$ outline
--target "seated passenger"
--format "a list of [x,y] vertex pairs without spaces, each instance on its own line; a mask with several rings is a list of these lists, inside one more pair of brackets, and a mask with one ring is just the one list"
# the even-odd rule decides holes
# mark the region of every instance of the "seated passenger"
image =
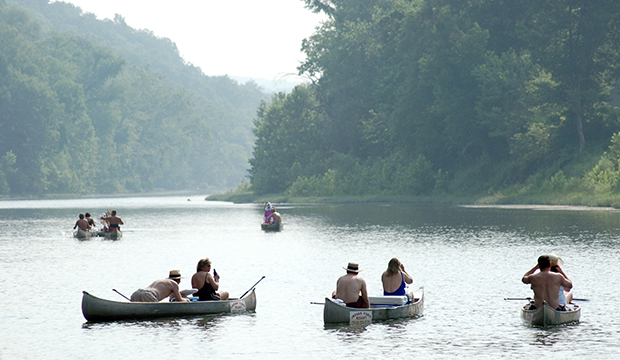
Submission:
[[282,220],[281,216],[277,211],[275,207],[272,208],[272,212],[269,216],[267,220],[267,223],[271,224],[276,223],[280,223]]
[[199,289],[193,296],[199,296],[199,301],[224,300],[229,300],[229,293],[225,291],[216,292],[219,288],[219,281],[220,277],[214,269],[214,276],[212,276],[210,272],[211,268],[211,263],[209,258],[199,260],[197,267],[197,271],[192,278],[192,288]]
[[359,267],[357,263],[348,263],[348,267],[346,268],[347,274],[340,277],[337,281],[337,289],[332,293],[332,298],[336,299],[340,299],[346,303],[346,306],[356,308],[370,308],[370,303],[367,292],[367,286],[365,280],[358,275],[359,271]]
[[[551,264],[550,255],[541,255],[538,259],[538,264],[526,273],[522,278],[523,284],[531,284],[531,288],[534,292],[534,304],[530,306],[529,310],[533,310],[542,306],[545,301],[552,309],[565,310],[560,306],[558,293],[563,288],[569,291],[572,287],[572,282],[559,273],[550,272]],[[535,273],[537,269],[539,272]]]
[[91,227],[90,226],[85,218],[85,215],[82,213],[79,214],[79,218],[76,222],[73,228],[74,229],[78,228],[84,231],[86,231],[90,230]]
[[406,272],[403,264],[397,258],[393,258],[389,261],[387,269],[382,275],[382,281],[385,296],[396,295],[402,296],[403,295],[408,295],[410,302],[414,300],[413,292],[407,292],[406,289],[407,285],[413,283],[412,277]]
[[90,213],[88,212],[85,213],[85,219],[93,229],[96,225],[95,221],[92,218]]
[[266,202],[264,206],[264,219],[263,224],[268,224],[269,218],[269,217],[272,213],[273,209],[272,205],[270,202]]
[[108,231],[119,230],[120,230],[120,225],[124,225],[124,223],[121,218],[116,216],[117,213],[116,210],[112,210],[110,216],[107,216],[101,219],[104,221],[108,224]]
[[[566,304],[572,302],[573,295],[572,290],[568,291],[565,291],[564,287],[561,286],[559,290],[558,296],[559,300],[559,305],[558,310],[563,310],[561,309],[568,310]],[[556,255],[549,254],[551,266],[550,271],[555,273],[559,273],[563,275],[566,279],[570,281],[570,280],[567,276],[563,271],[560,266],[563,265],[563,260]]]

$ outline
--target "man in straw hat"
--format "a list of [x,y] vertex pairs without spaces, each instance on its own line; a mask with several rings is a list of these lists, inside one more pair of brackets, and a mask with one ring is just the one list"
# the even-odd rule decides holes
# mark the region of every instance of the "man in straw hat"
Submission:
[[359,271],[359,267],[357,263],[348,263],[347,268],[343,268],[347,271],[347,274],[340,277],[337,282],[337,290],[333,293],[332,297],[336,299],[340,299],[344,301],[348,307],[361,308],[370,308],[370,303],[367,292],[367,286],[365,280],[358,275]]
[[[534,292],[534,304],[529,308],[532,310],[540,307],[545,302],[554,309],[561,310],[566,308],[560,307],[558,294],[561,287],[569,291],[572,287],[572,282],[559,273],[550,272],[551,262],[550,255],[543,255],[538,258],[538,264],[523,276],[522,282],[526,284],[531,284],[531,288]],[[534,274],[537,269],[539,272]]]
[[156,280],[147,287],[139,289],[131,295],[131,302],[157,302],[171,295],[173,295],[176,301],[190,301],[189,299],[182,297],[179,291],[179,284],[181,280],[181,275],[179,270],[171,270],[167,279]]

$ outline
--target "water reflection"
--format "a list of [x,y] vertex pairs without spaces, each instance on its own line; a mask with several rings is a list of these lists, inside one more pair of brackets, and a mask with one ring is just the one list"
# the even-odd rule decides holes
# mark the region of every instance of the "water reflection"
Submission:
[[534,331],[533,338],[531,345],[542,346],[552,346],[558,343],[573,339],[573,336],[576,336],[575,332],[571,330],[575,327],[580,325],[578,324],[567,324],[550,327],[544,329],[539,327],[530,326],[533,331]]

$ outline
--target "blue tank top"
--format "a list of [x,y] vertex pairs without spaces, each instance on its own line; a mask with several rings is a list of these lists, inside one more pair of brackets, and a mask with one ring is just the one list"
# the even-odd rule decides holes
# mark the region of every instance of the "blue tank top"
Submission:
[[406,285],[402,271],[401,272],[401,284],[399,288],[395,291],[390,293],[391,292],[386,292],[384,289],[384,296],[397,295],[406,295],[406,290],[405,292]]

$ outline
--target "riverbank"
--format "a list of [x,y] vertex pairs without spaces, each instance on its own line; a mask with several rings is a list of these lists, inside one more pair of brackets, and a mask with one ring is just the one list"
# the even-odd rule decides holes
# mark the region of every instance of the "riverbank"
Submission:
[[139,197],[148,197],[185,196],[191,196],[204,195],[205,191],[191,190],[184,190],[174,191],[160,190],[162,191],[157,191],[134,193],[122,193],[100,194],[44,194],[0,197],[0,201],[38,200],[55,200],[78,199],[103,198],[116,198]]
[[237,203],[263,203],[267,201],[274,203],[426,203],[468,205],[539,205],[608,208],[620,209],[620,194],[607,193],[595,194],[584,192],[549,192],[509,191],[481,194],[477,196],[454,196],[446,195],[424,196],[341,196],[331,197],[293,197],[286,194],[272,194],[256,195],[251,192],[240,192],[232,190],[226,193],[210,195],[204,200],[211,201],[225,201]]

